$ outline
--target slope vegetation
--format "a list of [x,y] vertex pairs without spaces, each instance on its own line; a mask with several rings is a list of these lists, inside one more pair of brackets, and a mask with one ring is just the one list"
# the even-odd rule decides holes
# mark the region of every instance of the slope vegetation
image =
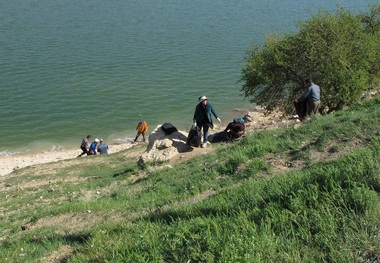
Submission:
[[290,125],[284,128],[257,131],[246,135],[242,140],[232,143],[215,144],[200,151],[192,158],[186,158],[167,167],[164,163],[152,163],[142,171],[135,163],[145,146],[140,145],[112,155],[68,160],[21,169],[4,178],[1,183],[0,262],[380,262],[380,164],[378,160],[380,151],[380,98],[378,97],[354,106],[347,110],[324,116],[318,116],[299,126]]

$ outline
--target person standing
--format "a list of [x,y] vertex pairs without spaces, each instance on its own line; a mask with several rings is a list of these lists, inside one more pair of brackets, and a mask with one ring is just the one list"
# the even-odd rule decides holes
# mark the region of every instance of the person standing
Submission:
[[77,156],[80,157],[85,154],[88,154],[89,148],[89,140],[91,137],[91,135],[87,135],[84,139],[83,137],[80,147],[80,148],[82,151],[82,153]]
[[294,102],[298,114],[300,119],[302,120],[308,117],[311,117],[312,114],[317,114],[318,111],[320,107],[320,87],[312,82],[310,78],[305,80],[304,84],[307,88],[303,95],[302,95],[297,99]]
[[217,120],[221,123],[221,120],[218,115],[213,106],[208,100],[206,96],[202,96],[200,97],[199,98],[199,102],[196,107],[195,110],[193,120],[193,127],[197,127],[197,126],[201,129],[203,129],[203,141],[202,146],[203,148],[207,146],[208,138],[208,134],[209,128],[213,128],[213,125],[211,113],[212,113]]
[[94,142],[91,143],[89,151],[87,155],[96,155],[97,153],[97,147],[100,141],[100,140],[96,138],[94,141]]
[[103,139],[100,139],[100,143],[97,149],[97,151],[101,154],[108,154],[108,152],[109,146],[106,144],[105,144]]
[[142,135],[144,143],[145,141],[145,133],[148,129],[148,125],[146,121],[141,121],[137,124],[136,128],[137,132],[136,138],[135,136],[134,142],[136,142],[139,136]]

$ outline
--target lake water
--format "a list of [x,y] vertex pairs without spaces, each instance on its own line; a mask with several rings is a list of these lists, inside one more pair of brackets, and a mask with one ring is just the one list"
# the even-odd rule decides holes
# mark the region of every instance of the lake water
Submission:
[[[68,0],[0,0],[0,156],[26,152],[52,151],[79,147],[80,141],[86,134],[105,139],[108,144],[126,142],[135,136],[135,127],[138,121],[147,120],[151,131],[159,124],[170,122],[180,129],[186,130],[191,126],[193,113],[199,96],[206,95],[215,107],[225,125],[233,118],[241,115],[251,106],[240,94],[240,76],[246,52],[253,43],[263,43],[265,35],[275,32],[289,32],[296,29],[295,21],[305,20],[319,9],[336,10],[336,2],[332,1],[216,0],[175,1],[171,0],[90,0],[86,1]],[[367,11],[369,1],[340,0],[339,4],[354,11]]]

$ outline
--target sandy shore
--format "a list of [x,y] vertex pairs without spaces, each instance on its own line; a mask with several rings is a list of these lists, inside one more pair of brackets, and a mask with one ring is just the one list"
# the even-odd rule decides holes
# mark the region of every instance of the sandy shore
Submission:
[[[36,154],[29,154],[6,156],[0,156],[0,177],[8,174],[15,170],[26,167],[31,165],[40,164],[59,161],[67,159],[76,158],[81,153],[81,149],[71,149],[69,150],[55,151]],[[126,144],[109,145],[109,154],[114,153],[129,148],[134,145],[130,143],[124,143]],[[85,155],[80,158],[86,158]]]

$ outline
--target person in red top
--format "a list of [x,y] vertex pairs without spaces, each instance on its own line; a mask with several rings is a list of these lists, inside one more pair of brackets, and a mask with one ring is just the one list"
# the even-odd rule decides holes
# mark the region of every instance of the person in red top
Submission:
[[144,143],[145,141],[145,133],[148,129],[148,125],[146,121],[140,121],[136,127],[137,133],[136,138],[135,136],[134,142],[136,142],[139,136],[142,135]]

